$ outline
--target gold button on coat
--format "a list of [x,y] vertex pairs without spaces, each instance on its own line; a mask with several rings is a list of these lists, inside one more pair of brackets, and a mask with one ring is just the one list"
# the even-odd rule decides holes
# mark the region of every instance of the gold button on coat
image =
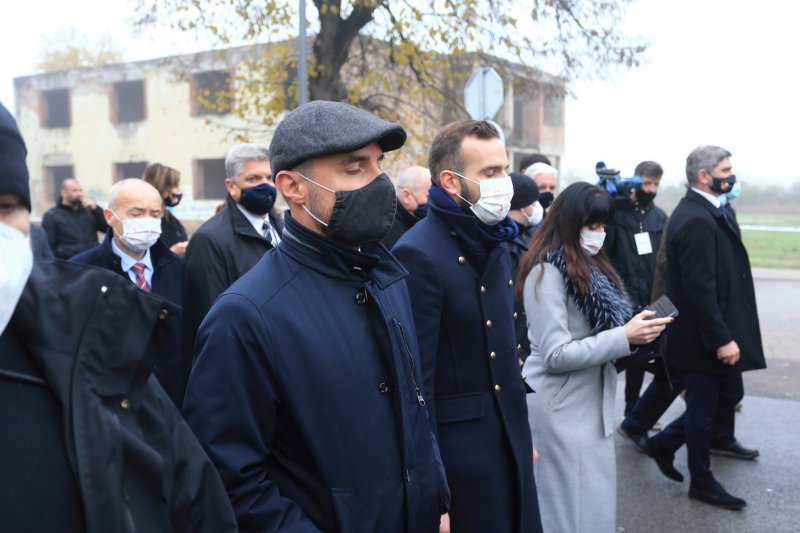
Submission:
[[518,319],[518,314],[519,313],[515,312],[513,314],[513,319],[516,320]]
[[465,264],[465,258],[463,256],[459,256],[458,259],[458,263],[462,265]]
[[496,359],[497,356],[495,351],[491,351],[489,355],[490,357],[490,359]]
[[485,286],[481,286],[480,288],[480,292],[481,294],[485,294],[486,293],[486,289]]
[[487,329],[491,329],[493,326],[493,324],[491,320],[487,320],[486,323],[486,327]]
[[508,285],[509,287],[513,287],[513,280],[509,279],[508,281]]
[[123,399],[120,403],[121,408],[126,410],[130,407],[130,403],[128,399]]
[[496,384],[494,387],[495,392],[498,392],[498,394],[501,390],[501,388],[499,384]]

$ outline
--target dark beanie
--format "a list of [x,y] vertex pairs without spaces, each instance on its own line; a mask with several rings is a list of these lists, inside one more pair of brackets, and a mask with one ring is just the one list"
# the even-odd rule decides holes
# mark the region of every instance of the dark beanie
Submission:
[[0,102],[0,194],[12,194],[19,196],[29,211],[31,210],[31,202],[29,182],[29,175],[25,160],[27,152],[15,120],[4,106]]
[[539,194],[538,188],[533,179],[526,175],[515,172],[510,173],[514,191],[511,203],[511,209],[518,209],[526,207],[532,204],[538,200]]

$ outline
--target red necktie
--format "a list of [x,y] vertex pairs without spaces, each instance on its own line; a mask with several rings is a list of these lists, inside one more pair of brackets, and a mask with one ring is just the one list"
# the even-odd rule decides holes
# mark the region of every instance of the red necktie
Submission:
[[137,287],[142,290],[149,293],[151,289],[148,283],[144,274],[145,269],[145,265],[142,263],[135,263],[131,268],[135,275],[135,282]]

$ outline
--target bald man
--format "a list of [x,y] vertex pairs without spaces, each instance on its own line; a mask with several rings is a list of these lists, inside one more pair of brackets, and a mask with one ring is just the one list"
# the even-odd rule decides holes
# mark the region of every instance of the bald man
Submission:
[[105,232],[108,228],[103,215],[103,210],[91,199],[84,197],[82,188],[79,182],[73,178],[68,178],[62,182],[58,204],[44,215],[42,222],[51,249],[54,255],[61,259],[68,259],[98,244],[98,232]]
[[411,166],[402,171],[396,181],[395,190],[397,198],[397,204],[393,226],[381,242],[390,249],[404,233],[425,216],[427,210],[428,194],[431,184],[431,177],[429,169],[419,166]]
[[[127,278],[141,290],[155,294],[183,308],[185,267],[183,261],[160,241],[162,198],[153,186],[137,177],[116,182],[109,191],[109,206],[102,212],[109,229],[102,243],[72,258],[73,262],[97,266],[117,273]],[[162,386],[178,407],[182,400],[189,369],[190,354],[184,354],[183,345],[182,317],[176,317],[172,322],[169,334],[158,344],[154,372]]]

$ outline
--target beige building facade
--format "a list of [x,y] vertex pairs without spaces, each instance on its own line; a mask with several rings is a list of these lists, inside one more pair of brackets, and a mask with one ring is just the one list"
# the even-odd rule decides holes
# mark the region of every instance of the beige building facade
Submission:
[[[104,203],[109,187],[118,179],[141,176],[146,164],[157,161],[181,171],[184,199],[174,214],[183,221],[202,221],[212,216],[216,207],[224,198],[224,156],[235,141],[232,131],[246,131],[250,124],[230,111],[229,96],[237,72],[252,54],[263,53],[262,47],[243,47],[165,58],[15,78],[16,114],[28,151],[34,217],[38,218],[55,204],[62,180],[74,176],[82,183],[86,195]],[[507,85],[505,100],[495,119],[504,128],[512,168],[516,170],[519,158],[528,153],[544,153],[557,165],[563,152],[564,134],[564,86],[558,78],[543,75],[537,80],[517,80]],[[426,164],[424,160],[408,162],[404,157],[388,158],[386,171],[393,175],[407,164]],[[262,130],[249,141],[268,145],[271,132]],[[414,146],[408,153],[421,160],[428,147]]]

